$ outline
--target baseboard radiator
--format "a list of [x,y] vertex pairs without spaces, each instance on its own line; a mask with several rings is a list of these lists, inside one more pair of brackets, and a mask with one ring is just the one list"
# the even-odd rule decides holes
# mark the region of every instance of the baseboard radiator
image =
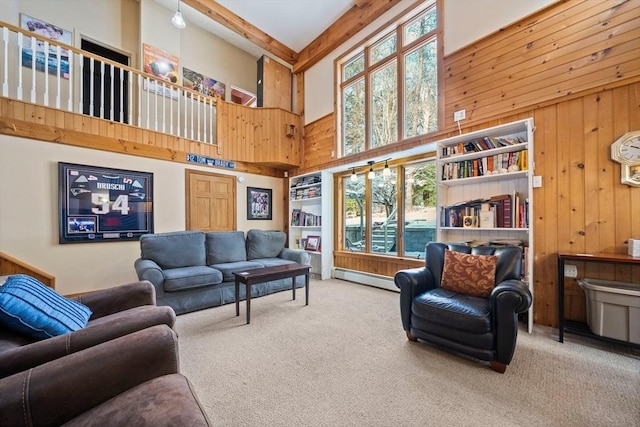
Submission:
[[393,278],[386,276],[336,267],[333,270],[333,278],[339,279],[370,286],[372,286],[388,290],[399,292],[399,290],[395,285]]

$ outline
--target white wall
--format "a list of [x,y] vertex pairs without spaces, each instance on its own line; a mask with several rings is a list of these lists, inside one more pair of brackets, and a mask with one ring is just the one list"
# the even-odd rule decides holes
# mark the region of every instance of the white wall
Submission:
[[[64,244],[58,244],[58,162],[65,162],[149,172],[154,173],[154,232],[185,230],[185,169],[190,169],[245,177],[245,183],[237,183],[237,201],[238,229],[246,231],[251,228],[268,229],[281,229],[281,219],[283,215],[282,179],[242,173],[226,169],[214,168],[150,159],[0,135],[0,251],[56,276],[56,290],[64,295],[105,288],[137,280],[133,264],[140,253],[139,242],[107,242]],[[246,189],[247,185],[273,189],[273,221],[246,221]]]
[[[445,55],[449,54],[514,22],[556,1],[557,0],[444,0],[444,16],[443,39]],[[335,91],[334,78],[334,61],[342,54],[365,40],[367,36],[380,29],[383,25],[409,7],[415,2],[409,0],[404,0],[342,45],[318,63],[305,72],[305,125],[333,112]]]

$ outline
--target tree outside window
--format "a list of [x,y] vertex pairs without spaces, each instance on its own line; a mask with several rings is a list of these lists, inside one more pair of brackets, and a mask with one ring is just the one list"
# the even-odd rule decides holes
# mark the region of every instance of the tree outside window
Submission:
[[[435,1],[425,2],[425,7],[410,20],[403,19],[391,33],[387,26],[378,38],[374,38],[366,45],[360,46],[347,54],[344,61],[339,61],[340,91],[340,107],[338,111],[341,126],[341,156],[347,156],[436,131],[438,124],[438,76],[437,21]],[[400,104],[403,112],[402,116],[398,114]]]

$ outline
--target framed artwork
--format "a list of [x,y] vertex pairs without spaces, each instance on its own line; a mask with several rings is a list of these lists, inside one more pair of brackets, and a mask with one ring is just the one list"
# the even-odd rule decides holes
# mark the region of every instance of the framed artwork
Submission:
[[225,97],[226,88],[225,84],[184,67],[183,68],[183,86],[211,97],[218,96],[224,101]]
[[[47,73],[54,75],[58,75],[58,67],[60,70],[60,77],[69,79],[69,50],[60,48],[60,59],[58,62],[58,50],[57,45],[48,45],[48,58],[45,52],[45,43],[36,39],[35,47],[31,47],[32,39],[28,36],[24,42],[22,50],[22,65],[31,69],[35,55],[35,68],[39,71],[45,71],[45,63],[47,63]],[[28,30],[56,42],[60,42],[68,45],[72,45],[72,33],[69,31],[43,21],[25,14],[21,14],[20,19],[21,28]]]
[[314,235],[310,235],[308,236],[307,236],[305,244],[304,249],[308,251],[318,251],[320,250],[320,246],[321,238],[322,237]]
[[142,234],[153,233],[153,174],[151,173],[65,163],[59,162],[58,166],[59,176],[59,243],[101,242],[112,241],[138,240]]
[[[143,71],[148,74],[152,75],[160,80],[175,84],[179,84],[179,61],[177,56],[167,53],[147,44],[143,43]],[[160,83],[155,80],[148,81],[145,78],[143,82],[144,89],[154,93],[164,92],[162,96],[171,96],[173,100],[178,98],[178,94],[176,90],[169,86],[162,89]]]
[[272,220],[272,189],[267,189],[251,187],[247,187],[247,220]]

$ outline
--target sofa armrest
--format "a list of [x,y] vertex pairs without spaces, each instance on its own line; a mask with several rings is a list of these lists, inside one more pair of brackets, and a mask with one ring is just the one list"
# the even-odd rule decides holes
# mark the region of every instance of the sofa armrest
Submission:
[[418,295],[426,291],[436,287],[431,271],[425,267],[400,270],[394,276],[394,282],[400,290],[400,300],[401,318],[404,330],[410,331],[411,305],[414,298]]
[[102,290],[91,292],[74,297],[74,299],[89,307],[93,313],[91,317],[93,319],[108,315],[131,308],[144,305],[156,305],[155,287],[148,281],[139,281]]
[[179,366],[177,337],[169,327],[163,325],[146,329],[99,345],[16,374],[0,380],[0,411],[3,415],[0,419],[0,426],[43,425],[60,425],[131,388],[157,377],[178,372]]
[[165,325],[172,328],[175,322],[176,316],[172,307],[145,305],[90,321],[86,327],[76,331],[39,341],[16,347],[0,352],[0,379],[16,373],[83,350],[126,335],[157,325]]
[[133,263],[139,280],[146,280],[152,283],[156,290],[156,298],[162,298],[164,295],[164,274],[162,269],[155,261],[139,258]]
[[286,259],[297,263],[306,265],[310,265],[310,256],[306,251],[296,249],[284,248],[278,255],[279,258]]

